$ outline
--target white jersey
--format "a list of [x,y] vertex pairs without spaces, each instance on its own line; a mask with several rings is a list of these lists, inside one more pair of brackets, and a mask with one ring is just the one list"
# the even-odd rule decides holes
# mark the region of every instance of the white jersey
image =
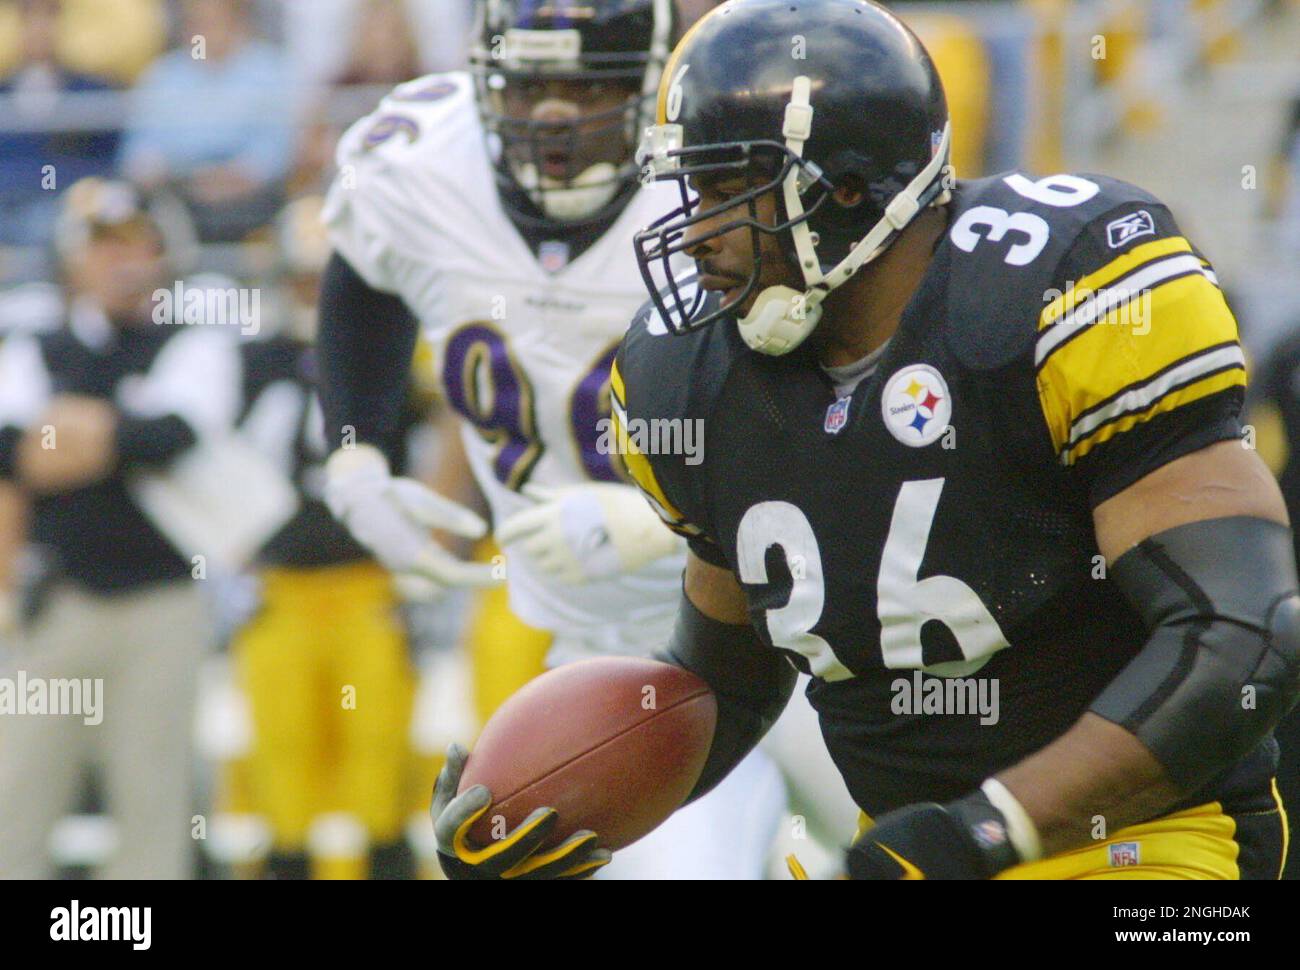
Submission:
[[[464,418],[462,431],[469,462],[498,522],[533,503],[518,490],[526,482],[550,487],[616,478],[610,458],[596,444],[609,416],[609,370],[619,342],[646,293],[632,253],[632,233],[672,207],[665,185],[641,189],[608,231],[572,261],[543,268],[501,207],[469,74],[457,72],[429,76],[397,87],[373,114],[355,124],[341,140],[338,152],[339,175],[328,196],[324,216],[333,246],[374,289],[399,295],[422,323],[445,398]],[[598,650],[635,651],[663,644],[678,602],[682,561],[672,557],[639,571],[580,586],[558,584],[535,573],[527,559],[506,549],[511,607],[527,623]]]

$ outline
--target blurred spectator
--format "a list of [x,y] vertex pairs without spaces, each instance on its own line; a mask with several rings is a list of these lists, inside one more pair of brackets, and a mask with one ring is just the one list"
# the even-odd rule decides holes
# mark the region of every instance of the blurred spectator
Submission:
[[344,70],[335,80],[335,84],[378,84],[392,86],[419,76],[422,72],[412,29],[400,0],[365,0],[349,62]]
[[191,561],[178,553],[135,503],[129,483],[143,471],[165,476],[195,444],[230,427],[237,407],[239,369],[236,342],[211,327],[154,325],[153,296],[171,278],[161,231],[128,184],[91,179],[70,187],[56,237],[70,304],[67,323],[53,334],[8,336],[0,347],[0,478],[19,485],[30,504],[29,539],[47,565],[42,578],[25,590],[22,631],[4,663],[3,676],[15,684],[44,685],[48,705],[63,697],[61,709],[7,715],[0,731],[0,879],[49,875],[48,844],[54,825],[75,803],[83,765],[98,762],[119,839],[103,874],[118,878],[181,878],[191,871],[193,794],[190,751],[196,670],[211,628]]
[[1278,251],[1289,255],[1292,264],[1300,260],[1300,94],[1293,99],[1288,107],[1277,154],[1273,163],[1268,203],[1269,214],[1278,221]]
[[58,60],[56,49],[61,0],[22,0],[16,5],[21,14],[20,51],[16,69],[0,82],[0,102],[8,106],[0,115],[0,206],[0,242],[15,245],[43,245],[48,242],[57,210],[57,189],[87,176],[109,174],[113,167],[120,137],[118,131],[77,131],[5,130],[6,123],[39,124],[53,114],[67,94],[110,90],[101,80],[66,69]]
[[[59,19],[57,48],[60,62],[70,70],[101,77],[116,84],[129,84],[161,51],[166,42],[167,20],[164,0],[63,0]],[[22,0],[0,0],[0,73],[7,73],[17,63],[22,17]]]
[[[400,42],[403,49],[413,44],[418,52],[417,62],[411,72],[397,80],[408,80],[423,74],[459,69],[466,64],[472,0],[393,0],[376,6],[401,8],[392,12],[374,10],[376,5],[366,0],[283,0],[286,44],[300,82],[309,86],[327,84],[348,73],[357,49],[356,39],[368,30],[368,20],[378,16],[386,22],[376,34],[385,32],[400,12],[407,36]],[[386,64],[394,60],[392,52],[384,52],[380,57]]]
[[249,0],[184,0],[184,26],[181,46],[160,58],[140,80],[122,157],[124,174],[150,190],[170,182],[190,207],[200,238],[206,241],[236,241],[271,220],[280,205],[295,141],[294,93],[286,60],[275,46],[253,36]]
[[310,113],[313,119],[304,126],[290,183],[290,191],[303,193],[319,191],[330,174],[335,146],[345,125],[372,110],[377,100],[376,95],[364,93],[350,101],[333,90],[338,85],[372,85],[387,89],[423,74],[413,28],[403,0],[365,0],[354,10],[358,21],[348,36],[355,39],[338,69],[328,76],[315,75],[320,65],[314,68],[312,76],[316,81],[328,81],[328,85],[311,90],[315,100]]
[[907,24],[915,31],[928,51],[943,82],[952,124],[951,156],[953,168],[960,178],[973,178],[985,174],[985,147],[990,101],[990,69],[984,43],[974,26],[959,16],[924,12],[907,12]]

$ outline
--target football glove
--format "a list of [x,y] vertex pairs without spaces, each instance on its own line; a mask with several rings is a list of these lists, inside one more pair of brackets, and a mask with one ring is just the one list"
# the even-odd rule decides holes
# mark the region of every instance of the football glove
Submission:
[[611,852],[597,847],[597,834],[588,830],[578,831],[555,848],[541,851],[559,818],[553,808],[538,808],[506,836],[485,848],[475,848],[466,841],[469,830],[491,806],[493,796],[485,786],[476,785],[456,795],[467,757],[466,749],[454,744],[448,748],[445,764],[436,782],[431,808],[439,862],[444,875],[450,880],[561,879],[565,880],[586,878],[611,861]]
[[947,805],[929,803],[909,805],[881,816],[876,825],[859,836],[847,853],[849,878],[869,880],[987,879],[1021,861],[1009,838],[1005,817],[981,790]]
[[501,547],[515,546],[545,575],[562,583],[579,584],[619,574],[634,572],[660,558],[684,552],[686,542],[668,529],[633,486],[593,482],[559,488],[524,487],[523,493],[539,503],[508,517],[497,527],[496,538]]
[[486,523],[474,512],[434,492],[414,479],[392,476],[385,455],[370,444],[337,449],[326,462],[325,502],[337,519],[345,525],[353,537],[399,578],[404,597],[427,599],[450,587],[493,587],[503,582],[495,565],[469,562],[456,558],[435,542],[430,533],[434,528],[467,538],[479,538],[487,533]]

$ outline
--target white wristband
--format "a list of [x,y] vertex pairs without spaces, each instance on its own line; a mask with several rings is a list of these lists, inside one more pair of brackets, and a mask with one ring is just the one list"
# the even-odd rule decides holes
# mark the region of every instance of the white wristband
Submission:
[[1023,807],[1011,792],[1001,783],[993,778],[987,778],[981,786],[981,790],[988,799],[1002,814],[1006,820],[1008,838],[1022,861],[1026,863],[1036,861],[1042,857],[1042,846],[1036,827]]
[[342,447],[334,451],[328,458],[325,464],[326,473],[331,478],[340,478],[360,472],[372,475],[377,474],[390,475],[387,457],[377,448],[368,444],[360,444],[350,447]]

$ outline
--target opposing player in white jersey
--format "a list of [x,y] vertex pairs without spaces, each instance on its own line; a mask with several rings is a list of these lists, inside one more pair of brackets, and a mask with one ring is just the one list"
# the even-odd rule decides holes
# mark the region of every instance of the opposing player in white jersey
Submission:
[[[511,607],[525,622],[555,634],[551,664],[604,652],[643,653],[666,642],[679,594],[684,551],[623,476],[608,446],[609,372],[614,352],[645,291],[630,247],[633,233],[673,203],[640,186],[634,155],[638,134],[654,113],[652,102],[675,29],[671,0],[488,0],[480,5],[472,72],[433,75],[401,86],[344,136],[324,216],[334,250],[321,292],[320,391],[328,430],[339,446],[327,463],[327,499],[337,517],[394,572],[435,589],[495,583],[493,566],[460,561],[431,539],[430,528],[476,538],[488,528],[473,512],[413,481],[391,477],[384,452],[391,443],[418,326],[429,340],[446,400],[459,414],[466,454],[486,499],[506,562]],[[765,754],[757,753],[746,767],[619,858],[605,875],[758,878],[784,806],[783,783]]]

